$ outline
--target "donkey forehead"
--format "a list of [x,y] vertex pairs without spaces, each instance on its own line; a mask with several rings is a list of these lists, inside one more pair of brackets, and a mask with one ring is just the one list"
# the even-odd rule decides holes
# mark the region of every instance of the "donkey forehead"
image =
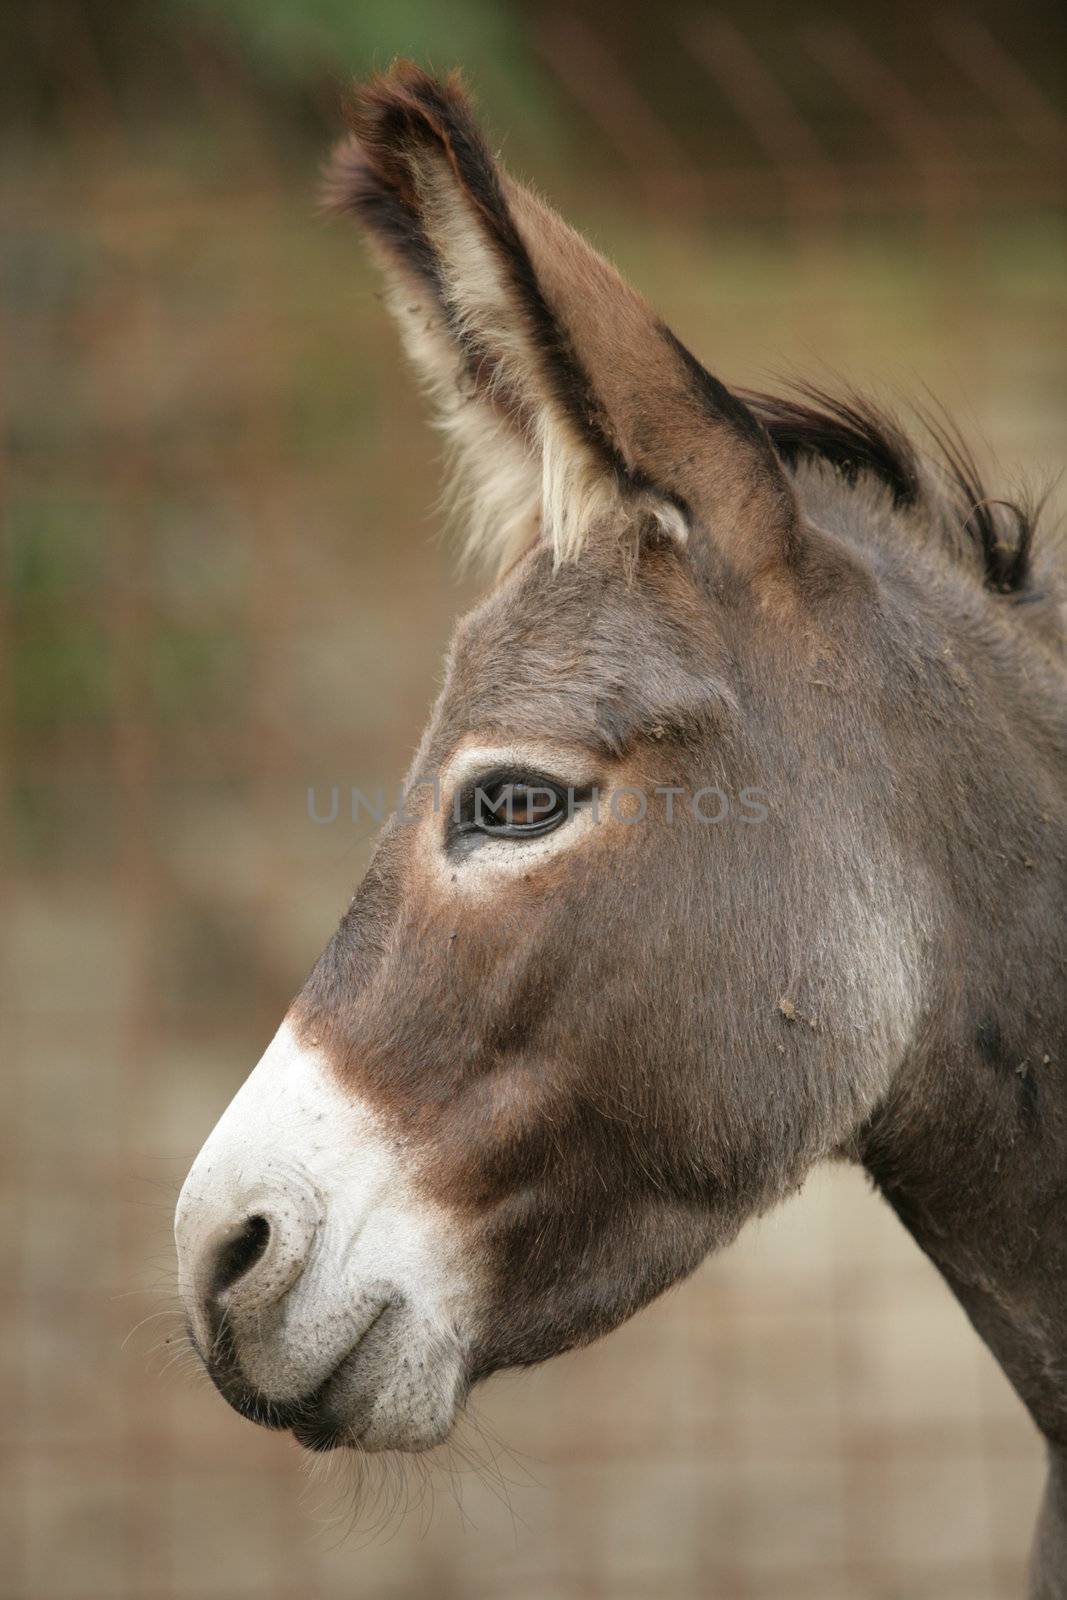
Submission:
[[437,720],[439,737],[450,743],[471,728],[493,729],[537,739],[549,732],[613,756],[632,738],[651,731],[661,738],[677,721],[733,708],[729,651],[719,619],[695,601],[692,586],[652,557],[628,567],[618,559],[612,567],[584,559],[557,569],[544,549],[532,552],[457,628]]

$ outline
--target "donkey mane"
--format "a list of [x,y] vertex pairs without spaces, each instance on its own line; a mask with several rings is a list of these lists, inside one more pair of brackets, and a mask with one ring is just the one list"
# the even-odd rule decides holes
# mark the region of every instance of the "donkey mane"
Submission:
[[867,475],[887,487],[895,508],[906,509],[924,504],[932,492],[945,516],[950,552],[973,564],[975,557],[985,586],[996,593],[1021,596],[1031,589],[1033,574],[1033,544],[1042,505],[1025,498],[1019,500],[992,496],[985,486],[980,468],[956,424],[944,412],[919,413],[937,452],[929,461],[937,477],[931,484],[918,448],[894,418],[870,400],[853,392],[838,396],[813,384],[797,382],[786,397],[743,389],[740,394],[765,426],[780,457],[793,470],[801,461],[820,460],[831,464],[850,487]]

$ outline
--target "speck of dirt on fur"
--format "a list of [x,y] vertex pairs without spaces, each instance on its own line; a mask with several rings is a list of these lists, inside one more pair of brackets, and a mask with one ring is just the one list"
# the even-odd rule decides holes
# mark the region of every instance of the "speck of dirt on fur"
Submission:
[[813,1016],[808,1016],[798,1010],[793,1001],[784,995],[778,1002],[778,1009],[788,1022],[800,1021],[806,1023],[812,1031],[817,1031],[817,1018]]

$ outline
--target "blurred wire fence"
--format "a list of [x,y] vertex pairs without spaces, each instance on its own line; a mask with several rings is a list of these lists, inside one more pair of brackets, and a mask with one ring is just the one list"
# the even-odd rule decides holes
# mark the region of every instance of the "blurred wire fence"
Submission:
[[102,0],[43,0],[38,6],[7,12],[0,35],[13,67],[2,119],[24,135],[62,146],[112,145],[115,154],[143,160],[145,128],[177,135],[187,155],[220,139],[230,170],[246,156],[265,164],[292,159],[293,149],[334,132],[342,82],[410,49],[439,67],[463,62],[522,157],[561,157],[584,178],[594,169],[622,197],[634,189],[650,204],[717,216],[725,205],[743,215],[787,213],[816,227],[841,210],[865,215],[916,209],[930,216],[1029,204],[1058,208],[1063,199],[1065,123],[1054,8],[1039,3],[883,7],[830,0],[820,8],[665,6],[653,20],[640,4],[493,4],[488,0],[347,6],[328,0],[134,0],[119,9]]
[[390,784],[402,773],[430,700],[452,619],[472,595],[433,536],[437,446],[407,380],[357,239],[314,213],[315,165],[335,128],[342,77],[402,50],[468,66],[513,165],[562,201],[724,379],[766,383],[769,368],[841,372],[884,393],[929,384],[1003,461],[1041,476],[1063,441],[1062,135],[1051,11],[1023,8],[702,8],[367,5],[67,1],[5,12],[0,31],[11,83],[3,119],[3,580],[0,584],[0,775],[4,804],[2,1242],[5,1258],[0,1592],[22,1600],[229,1600],[233,1597],[750,1597],[998,1599],[1016,1594],[1042,1467],[1032,1430],[945,1288],[853,1172],[821,1173],[797,1201],[601,1347],[487,1387],[457,1451],[434,1468],[436,1486],[388,1538],[342,1537],[355,1511],[342,1477],[321,1482],[289,1443],[242,1424],[177,1358],[169,1225],[176,1186],[212,1121],[260,1053],[367,862],[366,831],[308,819],[309,786]]

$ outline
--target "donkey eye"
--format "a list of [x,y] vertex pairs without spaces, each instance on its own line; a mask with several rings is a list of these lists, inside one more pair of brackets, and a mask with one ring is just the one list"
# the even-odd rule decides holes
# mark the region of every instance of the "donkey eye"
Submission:
[[456,824],[458,833],[505,838],[525,838],[550,832],[574,813],[575,793],[546,778],[526,776],[488,775],[472,785],[463,796],[457,811]]

